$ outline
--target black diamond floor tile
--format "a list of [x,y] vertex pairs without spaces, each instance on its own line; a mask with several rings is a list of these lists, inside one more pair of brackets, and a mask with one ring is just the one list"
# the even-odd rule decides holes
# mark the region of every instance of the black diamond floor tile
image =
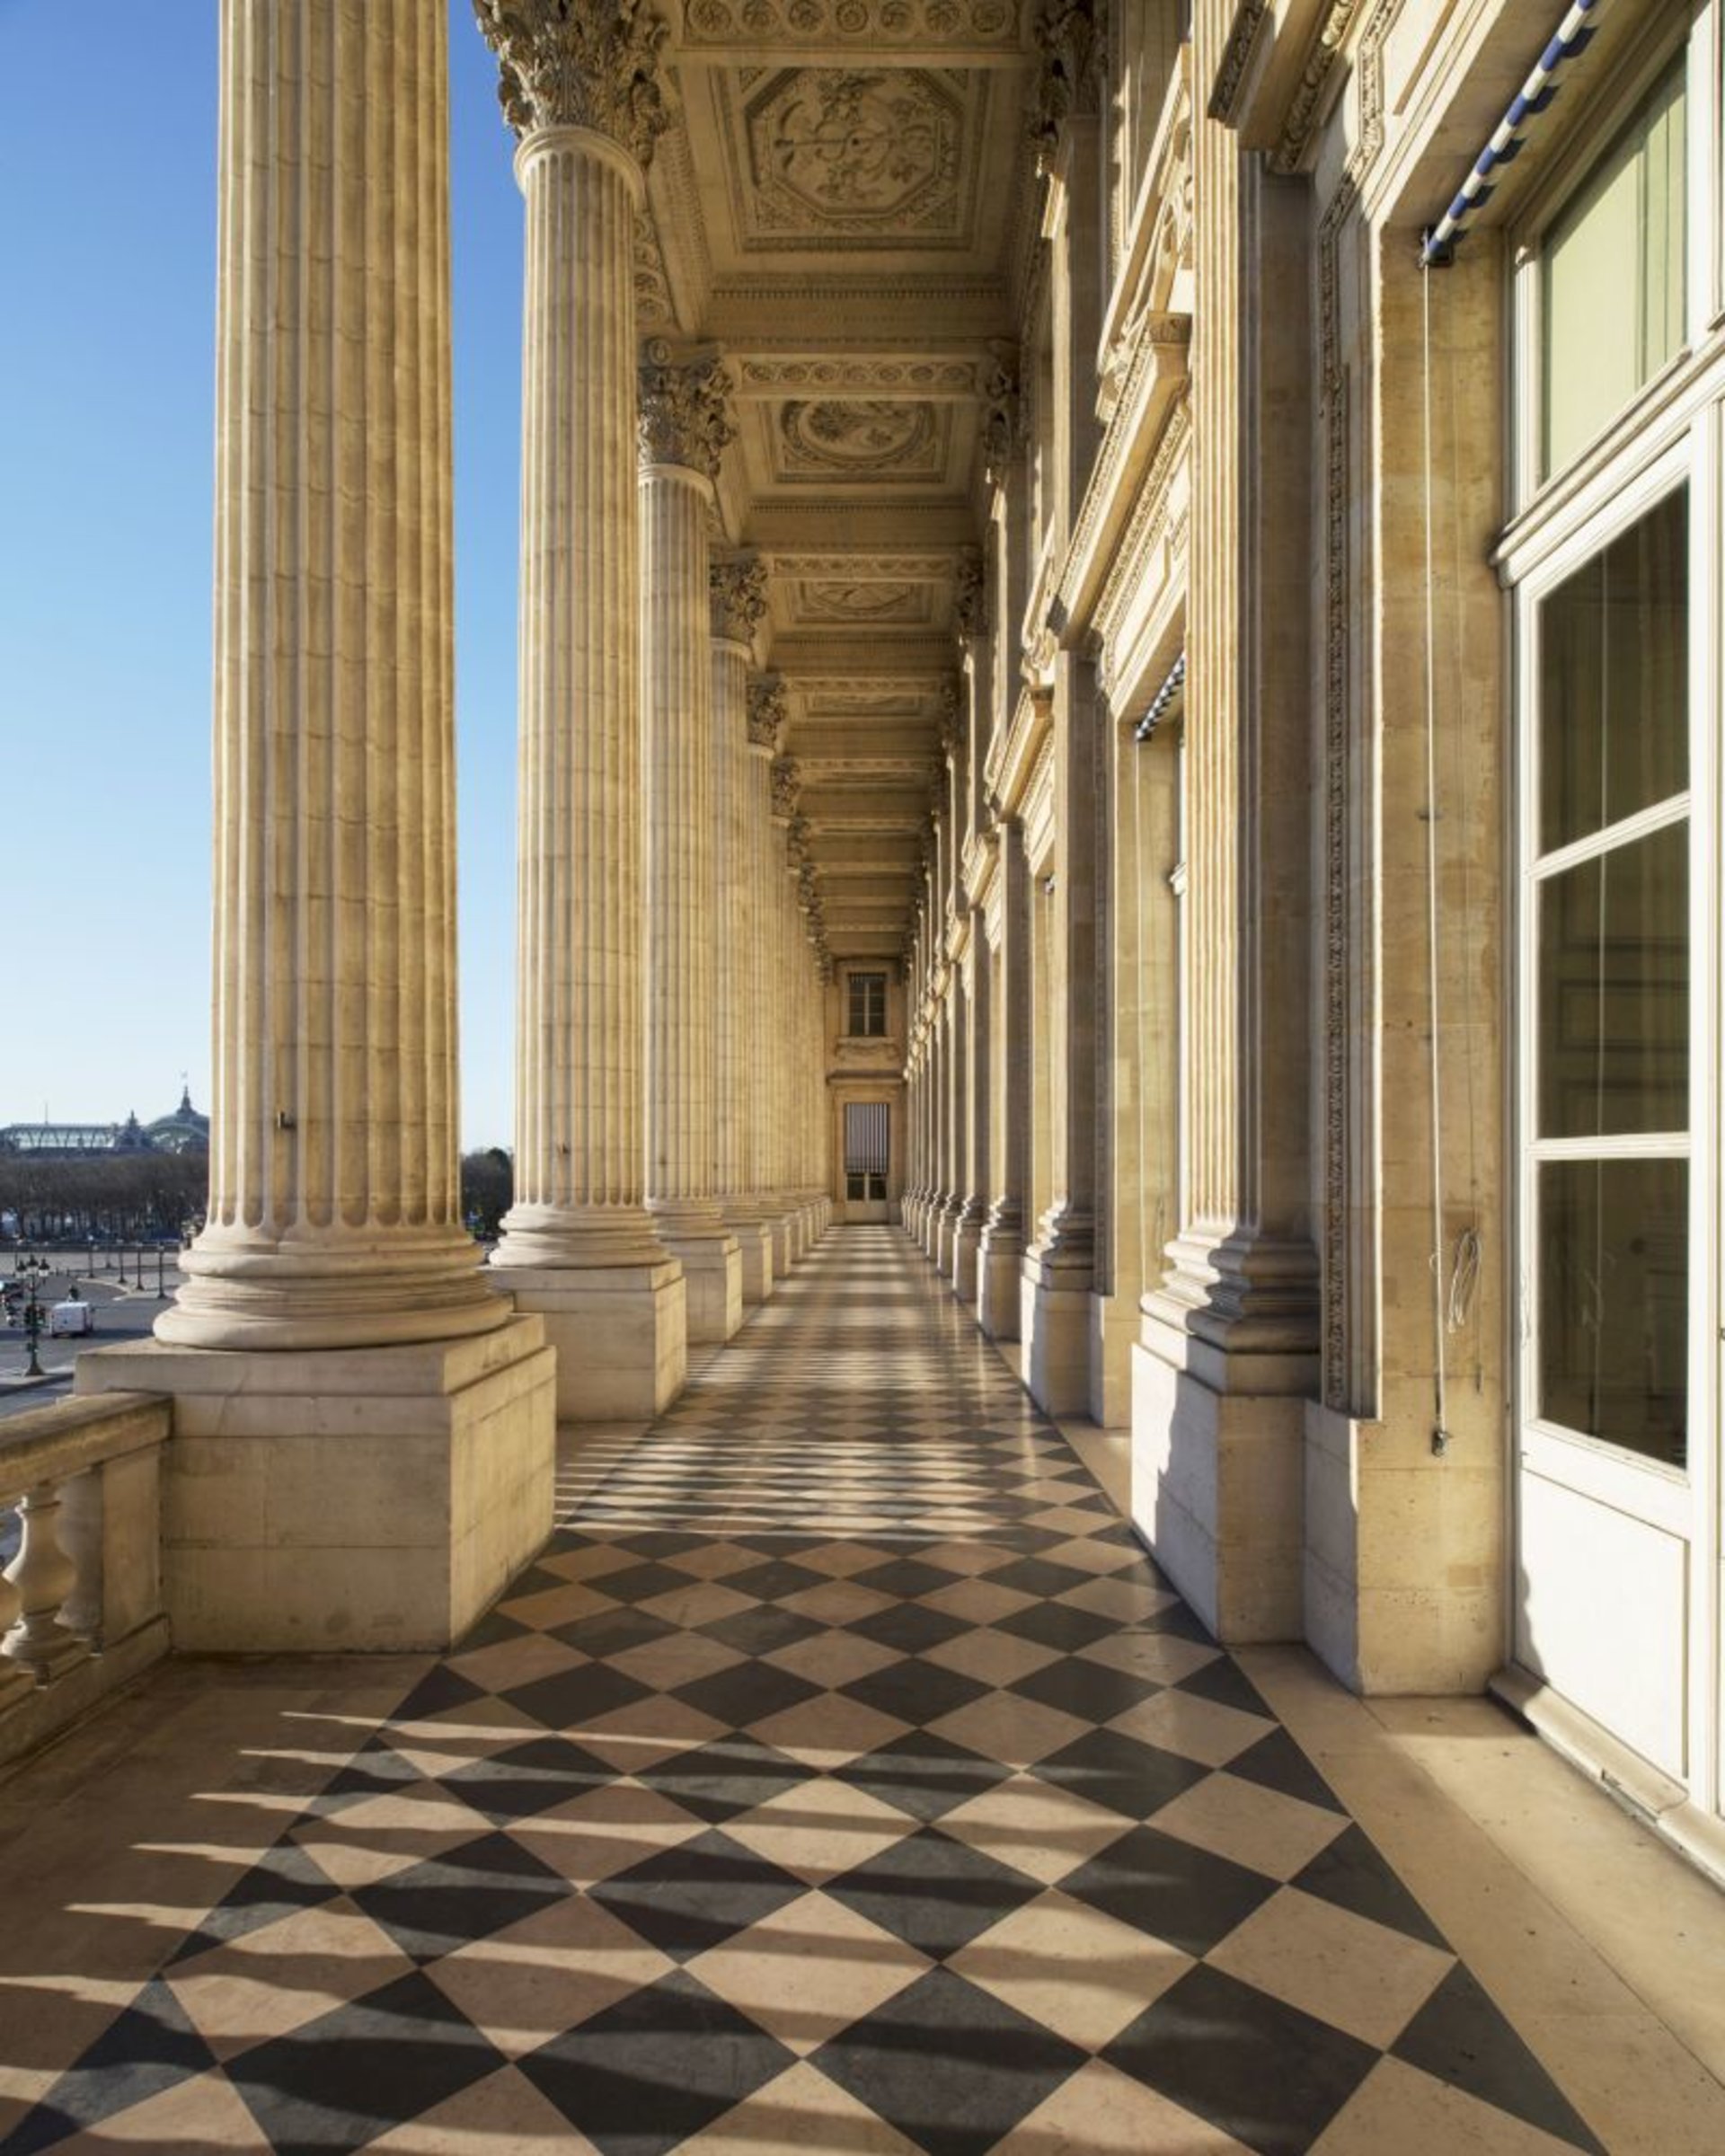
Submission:
[[576,1730],[649,1695],[650,1688],[605,1663],[589,1661],[507,1690],[500,1695],[511,1705],[553,1730]]
[[933,1822],[1010,1777],[1014,1770],[924,1729],[911,1729],[905,1736],[836,1770],[836,1777],[924,1822]]
[[415,1971],[292,2032],[254,2046],[229,2063],[227,2072],[279,2156],[332,2156],[336,2151],[357,2149],[394,2126],[406,2124],[497,2069],[503,2062],[495,2049],[425,1975]]
[[1593,2156],[1605,2156],[1605,2152],[1471,1972],[1459,1964],[1446,1977],[1391,2048],[1392,2054]]
[[989,1687],[958,1672],[910,1657],[880,1668],[842,1688],[845,1693],[865,1705],[913,1724],[930,1724],[982,1695]]
[[716,1828],[663,1851],[591,1888],[591,1898],[620,1916],[651,1944],[674,1960],[685,1961],[729,1939],[808,1891],[805,1885]]
[[933,1959],[944,1959],[1036,1895],[1041,1888],[1021,1873],[929,1826],[898,1842],[825,1887],[827,1893]]
[[424,1963],[509,1927],[568,1894],[567,1882],[520,1843],[502,1833],[496,1833],[353,1890],[350,1898],[415,1960]]
[[681,1969],[633,1993],[522,2060],[521,2072],[604,2156],[663,2156],[792,2063],[794,2054]]
[[1196,1957],[1208,1952],[1279,1889],[1277,1880],[1159,1832],[1153,1826],[1141,1826],[1125,1834],[1061,1881],[1061,1892]]
[[35,2107],[0,2143],[0,2156],[31,2156],[211,2067],[214,2057],[166,1982],[157,1979],[148,1984],[56,2085],[49,2100]]
[[1031,1771],[1045,1780],[1067,1788],[1092,1802],[1106,1807],[1134,1821],[1146,1821],[1181,1793],[1207,1779],[1212,1771],[1203,1764],[1110,1729],[1096,1729],[1035,1763]]
[[1163,1688],[1157,1681],[1069,1654],[1029,1674],[1007,1688],[1020,1696],[1100,1724],[1128,1711]]
[[1377,2061],[1376,2050],[1319,2019],[1207,1966],[1189,1972],[1101,2052],[1109,2063],[1208,2120],[1262,2156],[1304,2156]]
[[659,1764],[639,1769],[637,1779],[699,1818],[719,1824],[765,1802],[785,1789],[806,1779],[806,1771],[783,1754],[739,1733],[677,1754]]
[[496,1825],[529,1818],[614,1778],[610,1767],[568,1739],[547,1735],[508,1748],[438,1775],[439,1785]]
[[675,1696],[719,1721],[741,1729],[766,1719],[816,1695],[820,1688],[789,1671],[767,1662],[749,1659],[699,1678],[677,1688]]
[[874,2013],[852,2025],[814,2054],[814,2064],[931,2156],[981,2156],[993,2148],[1009,2149],[1013,2129],[1084,2063],[1086,2054],[1064,2038],[942,1967],[926,1974]]

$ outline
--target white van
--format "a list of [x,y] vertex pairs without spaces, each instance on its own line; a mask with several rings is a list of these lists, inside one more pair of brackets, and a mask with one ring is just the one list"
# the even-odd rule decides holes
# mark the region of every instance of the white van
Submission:
[[75,1298],[56,1303],[50,1309],[47,1330],[49,1337],[75,1337],[93,1334],[94,1330],[94,1311],[90,1303]]

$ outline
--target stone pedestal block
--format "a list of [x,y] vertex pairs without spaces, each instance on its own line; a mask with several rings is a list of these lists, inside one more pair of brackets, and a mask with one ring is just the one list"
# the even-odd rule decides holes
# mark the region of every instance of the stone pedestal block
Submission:
[[771,1224],[759,1218],[733,1217],[727,1212],[726,1221],[739,1245],[742,1303],[746,1310],[769,1300],[774,1285],[774,1242]]
[[1104,1428],[1126,1429],[1131,1422],[1132,1381],[1131,1356],[1139,1336],[1140,1313],[1137,1295],[1092,1294],[1090,1322],[1090,1415]]
[[[1181,1329],[1146,1313],[1143,1342],[1133,1350],[1132,1519],[1163,1568],[1216,1638],[1230,1643],[1296,1639],[1302,1636],[1304,1402],[1286,1391],[1286,1357],[1215,1355]],[[1250,1389],[1256,1375],[1265,1389]]]
[[659,1263],[592,1268],[497,1268],[494,1280],[544,1321],[546,1339],[557,1350],[556,1417],[559,1421],[647,1420],[668,1407],[686,1381],[686,1298],[681,1265],[668,1256]]
[[1039,1406],[1050,1415],[1087,1414],[1089,1407],[1091,1269],[1087,1259],[1070,1268],[1032,1250],[1022,1261],[1020,1324],[1024,1348],[1022,1379]]
[[135,1391],[172,1397],[174,1430],[164,1456],[163,1586],[176,1648],[219,1652],[439,1651],[456,1640],[544,1545],[552,1532],[554,1481],[554,1360],[537,1319],[518,1316],[485,1336],[456,1341],[296,1353],[184,1349],[159,1341],[102,1349],[79,1358],[77,1392]]
[[686,1285],[687,1336],[691,1342],[722,1344],[735,1334],[741,1323],[744,1306],[742,1259],[739,1241],[730,1232],[686,1233],[666,1223],[660,1228],[661,1241],[683,1266]]
[[990,1223],[984,1226],[979,1238],[978,1259],[977,1321],[985,1336],[994,1340],[1017,1340],[1021,1335],[1021,1287],[1023,1257],[1022,1239],[1017,1230]]

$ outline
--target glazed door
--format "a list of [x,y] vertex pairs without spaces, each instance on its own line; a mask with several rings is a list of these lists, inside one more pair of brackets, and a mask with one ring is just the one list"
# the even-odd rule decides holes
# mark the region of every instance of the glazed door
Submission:
[[889,1218],[888,1193],[890,1162],[889,1104],[884,1101],[852,1101],[845,1104],[844,1138],[845,1186],[845,1219],[849,1222],[884,1222]]

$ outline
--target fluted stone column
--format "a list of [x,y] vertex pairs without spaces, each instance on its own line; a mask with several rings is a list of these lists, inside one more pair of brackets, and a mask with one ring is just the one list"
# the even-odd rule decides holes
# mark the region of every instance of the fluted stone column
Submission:
[[783,685],[775,676],[756,676],[748,683],[747,720],[748,751],[746,843],[747,1043],[743,1075],[748,1099],[748,1211],[766,1228],[774,1283],[788,1268],[788,1240],[779,1228],[783,1208],[778,1199],[775,1165],[781,1134],[777,1118],[775,1045],[772,1038],[780,988],[777,968],[777,862],[783,848],[774,773],[789,710]]
[[754,640],[766,610],[767,576],[764,562],[741,557],[712,563],[710,573],[716,910],[715,988],[716,1009],[718,1184],[722,1216],[739,1242],[744,1306],[756,1306],[769,1298],[774,1284],[772,1235],[759,1196],[756,1038],[760,988],[757,974],[761,957],[752,904],[767,815],[765,782],[749,729],[749,672]]
[[783,1277],[803,1253],[792,1185],[790,1120],[792,1110],[791,1030],[794,909],[792,897],[800,778],[795,760],[779,755],[770,765],[772,826],[765,878],[769,944],[773,956],[763,1013],[764,1023],[763,1060],[769,1100],[767,1175],[775,1277]]
[[685,1292],[679,1264],[661,1245],[645,1206],[642,821],[633,237],[644,163],[666,119],[656,92],[659,27],[630,0],[601,0],[568,11],[557,0],[476,0],[482,29],[500,57],[504,116],[520,138],[515,165],[526,202],[520,629],[520,830],[516,1197],[492,1263],[522,1307],[543,1312],[559,1351],[559,1413],[573,1420],[656,1413],[681,1388],[686,1371]]
[[215,596],[215,1068],[208,1224],[181,1263],[186,1282],[149,1345],[83,1358],[80,1391],[135,1387],[175,1396],[164,1575],[176,1643],[219,1648],[437,1647],[453,1637],[550,1532],[553,1480],[552,1363],[536,1321],[518,1319],[488,1283],[460,1220],[456,1010],[446,31],[444,13],[405,0],[224,0],[221,27]]
[[993,1149],[992,1197],[981,1234],[978,1257],[978,1323],[990,1339],[1018,1339],[1021,1322],[1021,1279],[1031,1149],[1031,895],[1029,869],[1022,826],[1014,818],[999,818],[995,826],[1001,890],[998,907],[999,936],[995,959],[999,993],[991,1027],[998,1142]]
[[[954,877],[954,898],[967,934],[962,1090],[959,1108],[961,1143],[959,1172],[960,1198],[954,1219],[953,1286],[961,1301],[976,1301],[981,1233],[987,1215],[989,1073],[988,1047],[989,959],[979,907],[976,907],[960,870]],[[962,723],[956,747],[954,813],[963,826],[965,853],[979,835],[983,811],[981,771],[986,756],[990,714],[990,675],[986,607],[979,564],[971,564],[972,573],[961,582],[955,608],[963,656],[961,676]]]
[[741,1255],[719,1208],[715,968],[718,932],[714,814],[708,520],[722,449],[734,433],[726,408],[730,381],[712,355],[680,359],[665,340],[650,342],[641,370],[640,444],[642,531],[641,662],[646,827],[648,1048],[646,1199],[661,1240],[684,1266],[689,1339],[721,1343],[737,1330],[742,1315]]

